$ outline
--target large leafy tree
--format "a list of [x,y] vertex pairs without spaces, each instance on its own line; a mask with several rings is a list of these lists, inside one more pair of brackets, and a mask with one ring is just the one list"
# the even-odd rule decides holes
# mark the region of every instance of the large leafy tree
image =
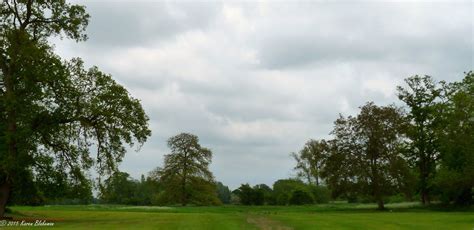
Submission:
[[404,160],[400,155],[400,150],[402,130],[404,123],[404,119],[399,109],[392,106],[381,107],[377,106],[372,103],[368,103],[361,107],[360,113],[355,117],[350,116],[346,118],[341,116],[335,123],[333,132],[335,149],[328,158],[326,172],[328,179],[328,185],[335,191],[339,191],[365,194],[369,194],[378,204],[379,209],[384,209],[384,196],[388,195],[403,184],[405,168]]
[[[4,0],[0,7],[0,76],[2,83],[0,90],[0,117],[2,121],[0,164],[0,216],[4,215],[4,208],[10,193],[17,186],[25,181],[24,175],[40,172],[39,168],[47,162],[38,159],[49,158],[52,165],[59,171],[63,171],[80,180],[85,180],[84,172],[95,165],[101,175],[114,172],[126,151],[124,144],[144,143],[151,132],[148,128],[148,119],[138,100],[131,97],[125,88],[115,82],[110,75],[104,74],[95,67],[85,70],[80,59],[65,61],[55,54],[48,38],[55,36],[81,41],[87,38],[84,33],[89,17],[82,6],[67,3],[63,0]],[[96,148],[94,156],[89,153]]]
[[169,203],[180,203],[185,207],[188,203],[201,204],[214,204],[219,202],[217,197],[216,188],[213,175],[208,168],[212,158],[212,152],[208,148],[202,147],[199,143],[199,138],[195,135],[186,133],[182,133],[168,139],[168,146],[171,150],[170,154],[165,155],[164,164],[163,168],[157,170],[159,180],[163,183],[164,189],[163,196],[167,198],[164,202]]
[[310,184],[320,185],[321,178],[321,174],[325,159],[326,159],[329,146],[325,140],[309,140],[305,145],[302,150],[297,153],[292,153],[292,157],[296,160],[296,165],[294,169],[297,171],[299,177],[305,179]]
[[464,205],[472,203],[472,198],[474,183],[474,72],[467,73],[463,81],[450,84],[445,87],[447,98],[446,102],[442,104],[441,117],[443,125],[439,127],[438,134],[440,141],[440,167],[435,179],[442,196],[442,201],[449,202],[453,202],[460,205]]
[[436,130],[440,126],[439,113],[439,106],[442,89],[430,76],[416,76],[405,79],[406,87],[399,86],[397,87],[399,99],[403,101],[407,106],[409,110],[408,117],[410,120],[410,125],[407,130],[407,135],[410,140],[408,155],[412,164],[418,168],[419,182],[419,190],[422,204],[430,204],[430,194],[433,189],[433,182],[439,157],[439,141],[436,134]]

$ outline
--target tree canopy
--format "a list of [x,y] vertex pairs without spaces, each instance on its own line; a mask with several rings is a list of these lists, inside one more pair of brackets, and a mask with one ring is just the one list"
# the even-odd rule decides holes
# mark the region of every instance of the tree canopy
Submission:
[[360,113],[355,117],[350,116],[346,118],[342,117],[336,120],[333,132],[334,136],[334,142],[335,147],[328,159],[327,175],[329,184],[339,190],[347,192],[348,191],[358,192],[372,196],[377,203],[380,209],[384,209],[384,196],[394,191],[404,180],[403,173],[405,164],[404,160],[400,155],[402,136],[401,130],[404,125],[404,119],[403,115],[398,108],[392,106],[380,107],[372,103],[368,103],[361,108]]
[[321,185],[320,184],[322,168],[323,168],[324,162],[327,156],[328,147],[328,143],[324,140],[309,140],[305,145],[302,150],[297,153],[292,153],[292,157],[296,160],[296,165],[294,169],[298,171],[298,176],[305,179],[308,183],[313,184],[313,183],[317,186]]
[[[84,181],[84,172],[95,166],[100,175],[111,174],[117,170],[117,165],[122,159],[126,151],[124,145],[143,144],[152,133],[148,128],[148,118],[138,100],[133,98],[125,88],[115,82],[110,75],[103,73],[96,67],[85,69],[81,59],[63,60],[54,53],[53,47],[49,42],[50,37],[59,36],[83,42],[87,37],[84,32],[90,18],[83,6],[67,3],[63,0],[55,1],[36,1],[32,0],[16,1],[6,0],[0,7],[1,14],[0,27],[0,63],[2,86],[0,90],[0,98],[3,102],[0,108],[0,116],[5,122],[2,133],[4,149],[0,156],[0,216],[2,216],[8,195],[28,179],[24,175],[41,173],[40,168],[45,166],[45,162],[49,162],[56,170],[65,171],[74,177]],[[95,149],[95,156],[90,154]],[[52,159],[46,161],[40,159]]]
[[211,204],[218,203],[216,188],[213,175],[208,168],[212,160],[212,151],[199,145],[199,138],[195,135],[187,133],[182,133],[168,139],[168,146],[171,150],[171,154],[165,154],[164,167],[157,169],[157,175],[160,181],[165,185],[164,190],[163,197],[166,203],[175,203],[179,202],[184,206],[189,203],[200,204]]

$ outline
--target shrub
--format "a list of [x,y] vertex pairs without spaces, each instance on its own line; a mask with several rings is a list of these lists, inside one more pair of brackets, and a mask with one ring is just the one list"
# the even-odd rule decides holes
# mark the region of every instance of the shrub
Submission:
[[328,203],[331,197],[331,192],[327,187],[323,186],[311,186],[310,189],[312,195],[314,199],[314,202],[320,204],[324,203]]
[[294,192],[293,190],[291,197],[289,201],[290,204],[294,205],[313,204],[314,202],[314,200],[310,193],[306,191],[302,190],[295,190]]

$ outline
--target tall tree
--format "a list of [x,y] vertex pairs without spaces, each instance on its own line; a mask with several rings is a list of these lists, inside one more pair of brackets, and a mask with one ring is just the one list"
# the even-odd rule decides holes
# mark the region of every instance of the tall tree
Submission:
[[439,171],[436,176],[435,181],[441,193],[441,199],[445,202],[453,202],[459,205],[468,205],[472,203],[474,180],[474,72],[470,71],[466,75],[462,82],[451,83],[445,87],[447,98],[446,102],[442,104],[442,110],[441,117],[443,125],[439,127],[438,134],[440,141],[440,164]]
[[405,79],[407,87],[397,86],[399,100],[400,99],[408,106],[409,110],[408,118],[410,119],[410,125],[407,131],[407,135],[410,140],[409,146],[410,150],[409,152],[410,160],[418,168],[419,180],[419,190],[422,204],[430,204],[430,194],[433,187],[433,180],[435,175],[437,160],[439,159],[438,138],[437,140],[436,130],[439,124],[437,108],[438,108],[442,90],[434,80],[429,76],[416,76]]
[[179,202],[185,207],[189,202],[200,204],[214,204],[218,202],[216,191],[216,187],[212,173],[208,169],[212,159],[212,152],[207,148],[202,147],[199,143],[198,137],[192,134],[182,133],[168,139],[168,146],[171,150],[170,154],[165,155],[164,163],[164,167],[158,170],[160,179],[164,185],[165,195],[170,198],[169,202]]
[[379,209],[384,209],[384,196],[391,193],[403,180],[402,176],[398,167],[403,166],[404,159],[400,156],[401,132],[404,122],[404,120],[400,110],[392,106],[382,107],[377,106],[372,103],[368,103],[361,108],[360,114],[355,117],[350,116],[346,118],[341,116],[335,123],[334,129],[331,133],[335,136],[334,143],[336,148],[328,159],[328,167],[326,171],[328,178],[328,183],[335,191],[342,190],[338,187],[342,186],[347,191],[354,191],[366,194],[370,194],[377,203]]
[[297,171],[299,177],[306,179],[309,184],[314,184],[318,186],[320,185],[321,176],[321,172],[324,164],[325,159],[327,156],[328,147],[328,143],[324,140],[309,140],[305,145],[302,150],[297,153],[292,153],[292,157],[296,160],[296,165],[294,169]]
[[231,192],[229,188],[222,183],[221,182],[217,182],[216,184],[218,197],[220,201],[224,204],[230,204],[231,200]]
[[[84,171],[96,165],[100,175],[114,172],[126,151],[124,144],[144,143],[151,133],[147,126],[148,119],[138,100],[131,97],[125,88],[116,83],[110,76],[101,72],[95,67],[85,71],[81,59],[65,61],[55,54],[52,46],[49,42],[52,36],[59,36],[79,41],[86,40],[85,30],[89,17],[83,6],[69,4],[62,0],[4,0],[0,7],[0,77],[3,83],[0,88],[0,117],[4,123],[2,134],[4,149],[0,154],[0,216],[4,215],[5,205],[10,194],[20,182],[26,180],[21,176],[30,174],[42,166],[38,158],[49,157],[54,159],[53,163],[58,170],[65,170],[75,178],[84,178]],[[93,145],[98,148],[94,158],[90,154]]]

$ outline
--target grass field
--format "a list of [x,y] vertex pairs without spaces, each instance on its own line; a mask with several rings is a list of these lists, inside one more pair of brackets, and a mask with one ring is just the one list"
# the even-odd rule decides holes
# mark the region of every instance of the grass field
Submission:
[[[99,205],[75,206],[12,207],[14,221],[34,222],[38,220],[43,220],[48,223],[54,223],[54,227],[42,227],[46,229],[217,229],[264,229],[268,230],[311,229],[465,229],[470,230],[474,229],[474,214],[473,209],[461,211],[445,211],[421,208],[417,203],[387,204],[388,211],[375,211],[375,204],[332,204],[308,206],[250,206],[188,207],[150,207]],[[26,227],[13,226],[8,229],[26,229]],[[41,229],[35,227],[31,229]]]

